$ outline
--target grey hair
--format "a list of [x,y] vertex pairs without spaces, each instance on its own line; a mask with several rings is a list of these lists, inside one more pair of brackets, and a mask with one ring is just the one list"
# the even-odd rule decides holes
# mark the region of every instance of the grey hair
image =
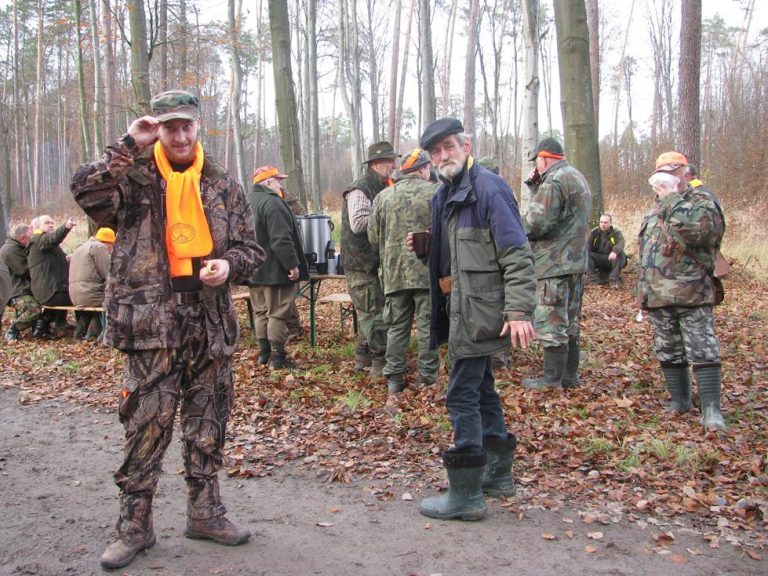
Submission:
[[601,219],[603,217],[608,217],[611,221],[612,223],[612,215],[609,213],[604,213],[601,215]]
[[26,224],[18,224],[13,230],[13,238],[17,239],[17,240],[30,231],[30,226]]

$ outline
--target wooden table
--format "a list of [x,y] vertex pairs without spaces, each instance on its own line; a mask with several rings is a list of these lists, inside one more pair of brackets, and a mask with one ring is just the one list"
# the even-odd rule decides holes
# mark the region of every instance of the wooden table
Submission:
[[319,297],[320,288],[322,280],[345,280],[345,275],[329,274],[310,274],[310,279],[304,282],[300,282],[297,291],[297,295],[308,299],[310,304],[310,342],[312,347],[316,347],[316,304]]

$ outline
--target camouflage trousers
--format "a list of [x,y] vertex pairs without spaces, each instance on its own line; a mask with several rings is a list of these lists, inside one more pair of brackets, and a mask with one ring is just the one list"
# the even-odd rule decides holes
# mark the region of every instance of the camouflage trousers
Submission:
[[11,324],[20,332],[33,326],[36,321],[41,317],[41,309],[39,305],[32,295],[23,295],[16,297],[13,301],[13,305],[16,311],[16,315]]
[[368,344],[370,351],[374,356],[383,354],[385,352],[387,336],[387,329],[382,318],[382,314],[385,298],[378,275],[348,270],[345,274],[349,293],[356,312],[360,336],[359,341],[365,340]]
[[720,350],[714,327],[714,320],[711,306],[700,306],[696,307],[672,307],[654,308],[649,311],[649,316],[653,329],[653,342],[654,352],[660,363],[678,365],[689,363],[694,366],[700,365],[720,364]]
[[387,327],[386,364],[384,371],[384,375],[404,373],[406,368],[406,357],[413,323],[415,318],[418,337],[418,372],[422,381],[426,383],[432,383],[436,382],[439,365],[439,354],[437,349],[431,350],[429,346],[430,336],[430,294],[429,289],[409,289],[387,294],[382,316]]
[[127,353],[126,374],[119,395],[119,415],[126,437],[124,461],[113,477],[121,492],[121,516],[117,528],[122,532],[144,532],[151,523],[151,503],[161,471],[164,454],[171,440],[176,409],[180,405],[182,452],[186,481],[189,489],[188,512],[190,517],[204,519],[222,515],[226,512],[219,498],[217,474],[224,461],[223,447],[226,427],[234,398],[231,357],[209,358],[204,311],[198,303],[177,306],[174,320],[179,326],[182,344],[180,348],[131,351]]
[[570,338],[574,338],[580,336],[580,323],[582,307],[583,287],[583,274],[578,274],[561,276],[541,279],[537,281],[536,290],[536,307],[534,315],[534,325],[537,337],[545,348],[557,347],[567,345]]

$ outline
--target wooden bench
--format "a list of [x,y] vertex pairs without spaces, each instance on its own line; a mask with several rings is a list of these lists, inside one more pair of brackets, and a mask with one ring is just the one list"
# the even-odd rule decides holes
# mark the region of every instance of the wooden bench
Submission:
[[344,293],[335,293],[324,296],[318,299],[316,303],[321,304],[338,303],[340,312],[340,327],[341,331],[344,331],[344,323],[346,318],[352,318],[354,332],[357,333],[358,329],[356,312],[352,302],[351,296],[346,292]]
[[231,295],[233,302],[241,300],[245,300],[247,305],[247,310],[250,330],[254,330],[255,328],[254,312],[249,292],[240,292]]
[[41,305],[41,310],[44,311],[48,310],[57,311],[73,312],[74,313],[79,311],[90,312],[97,312],[100,316],[102,326],[106,326],[106,318],[105,309],[102,307],[80,307],[72,305],[68,306],[57,306]]

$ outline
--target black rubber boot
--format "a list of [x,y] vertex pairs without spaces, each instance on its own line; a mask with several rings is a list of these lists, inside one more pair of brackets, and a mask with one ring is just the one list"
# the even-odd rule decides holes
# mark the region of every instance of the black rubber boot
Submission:
[[271,369],[294,369],[298,367],[292,359],[288,357],[285,349],[285,345],[282,341],[281,343],[270,341],[270,345],[272,350],[271,365]]
[[387,380],[388,388],[388,392],[393,393],[398,393],[403,391],[405,387],[404,377],[404,373],[400,373],[396,374],[392,374],[388,375]]
[[568,351],[568,346],[561,346],[550,348],[544,348],[544,373],[542,377],[523,379],[522,383],[525,388],[531,389],[554,388],[561,388]]
[[5,340],[9,342],[13,342],[18,340],[20,335],[19,331],[15,325],[15,324],[11,323],[8,328],[5,334]]
[[561,383],[563,388],[576,388],[580,386],[579,373],[578,373],[580,361],[580,336],[570,337],[569,341],[567,354],[564,374]]
[[515,495],[515,486],[512,474],[512,467],[514,459],[514,453],[516,446],[516,437],[509,433],[507,439],[492,437],[484,437],[483,443],[487,456],[487,462],[484,473],[482,487],[483,492],[491,496],[500,496],[507,497]]
[[717,365],[695,366],[694,369],[699,392],[699,398],[701,403],[702,417],[702,423],[705,429],[714,428],[721,430],[725,430],[725,425],[721,410],[721,368],[719,364]]
[[259,349],[260,353],[258,359],[258,364],[262,365],[266,365],[269,363],[272,352],[271,346],[269,340],[265,338],[259,338],[258,341]]
[[45,318],[40,318],[35,321],[32,333],[32,337],[45,337],[50,335],[49,323]]
[[444,519],[458,519],[470,521],[479,520],[485,516],[487,509],[483,496],[482,487],[486,463],[486,454],[482,452],[458,452],[453,449],[443,452],[443,462],[448,474],[449,488],[447,494],[441,496],[426,498],[421,502],[419,509],[420,513],[431,518]]
[[691,378],[688,364],[672,364],[662,363],[661,366],[667,388],[670,394],[670,401],[665,409],[667,412],[680,413],[684,413],[690,411],[692,407],[691,392]]

